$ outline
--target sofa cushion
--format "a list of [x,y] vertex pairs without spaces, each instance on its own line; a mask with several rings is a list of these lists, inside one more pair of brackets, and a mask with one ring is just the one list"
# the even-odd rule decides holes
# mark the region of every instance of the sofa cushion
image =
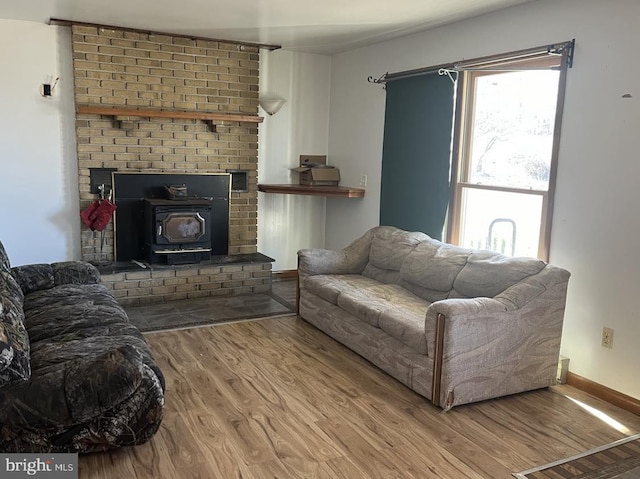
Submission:
[[83,301],[74,306],[70,305],[53,306],[29,311],[26,315],[25,321],[32,344],[52,338],[64,336],[68,338],[74,338],[95,335],[110,334],[112,327],[123,322],[128,323],[126,313],[121,309],[108,305],[92,305],[90,301]]
[[337,304],[338,297],[343,291],[371,287],[381,284],[375,280],[359,275],[314,275],[304,279],[304,289],[305,289],[333,304]]
[[477,252],[469,255],[467,263],[457,276],[453,285],[456,291],[461,295],[468,297],[493,297],[527,277],[537,274],[545,267],[546,263],[538,259],[519,257],[508,257],[500,254],[489,252]]
[[93,328],[86,327],[74,333],[68,334],[63,333],[43,340],[33,342],[31,352],[32,365],[34,371],[53,366],[58,365],[82,358],[88,361],[109,351],[117,350],[119,347],[127,345],[140,351],[145,351],[147,347],[143,338],[135,326],[130,323],[115,322],[110,325],[99,325]]
[[399,272],[406,257],[420,242],[430,238],[423,233],[417,232],[406,232],[393,227],[379,227],[372,240],[369,256],[369,261],[362,274],[367,277],[375,279],[383,283],[396,283],[400,280],[400,276]]
[[100,274],[97,268],[93,265],[89,263],[78,261],[68,261],[64,262],[51,263],[51,267],[53,274],[55,286],[66,284],[92,284],[101,282]]
[[349,289],[342,292],[337,299],[337,305],[360,320],[381,329],[416,352],[427,355],[427,346],[425,330],[426,311],[431,303],[413,294],[399,285],[391,284],[379,284],[379,285],[361,289]]
[[16,280],[8,271],[0,270],[0,386],[13,381],[23,381],[28,380],[31,374],[29,337],[24,324],[24,315],[22,307],[23,294]]
[[382,313],[389,310],[404,309],[409,304],[419,301],[426,311],[428,304],[405,289],[398,285],[390,284],[377,284],[379,285],[360,289],[349,289],[342,292],[337,299],[337,303],[341,308],[360,319],[375,327],[379,327],[379,319]]
[[19,283],[22,290],[25,294],[45,289],[48,289],[54,286],[54,277],[52,267],[48,264],[31,264],[29,265],[19,266],[12,268],[11,272]]
[[24,307],[25,314],[29,317],[29,312],[32,310],[55,307],[56,308],[66,305],[71,306],[86,302],[99,305],[110,305],[118,307],[117,301],[102,283],[85,285],[73,284],[62,285],[46,290],[38,291],[25,296]]
[[389,308],[382,312],[379,318],[379,327],[388,334],[418,353],[428,355],[425,326],[426,316],[426,312],[431,303],[408,292],[407,291],[401,302],[394,303],[394,307]]
[[446,298],[451,290],[455,279],[467,262],[467,258],[471,254],[470,250],[447,244],[431,239],[427,239],[419,244],[407,255],[400,271],[401,280],[400,284],[422,298],[432,302]]
[[388,298],[379,292],[378,287],[363,289],[354,289],[342,292],[337,299],[337,305],[345,311],[374,327],[378,327],[378,319],[382,311],[388,307]]

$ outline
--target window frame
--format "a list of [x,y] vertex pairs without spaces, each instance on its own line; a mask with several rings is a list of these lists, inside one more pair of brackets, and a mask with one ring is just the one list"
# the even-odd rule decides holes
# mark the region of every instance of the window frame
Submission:
[[[451,183],[451,194],[446,226],[446,242],[459,245],[462,210],[462,197],[464,188],[473,188],[487,190],[529,194],[542,196],[542,208],[538,252],[538,258],[549,262],[551,234],[560,142],[560,136],[566,86],[567,69],[572,65],[573,42],[566,42],[560,50],[560,61],[550,61],[551,48],[546,52],[531,48],[531,58],[527,59],[528,51],[521,51],[474,60],[469,62],[466,68],[461,65],[458,71],[453,139],[452,144]],[[500,186],[479,185],[466,182],[471,164],[467,161],[472,130],[474,95],[473,83],[478,76],[503,71],[536,69],[525,67],[529,65],[546,68],[555,63],[559,73],[555,120],[551,156],[548,190],[533,190]]]

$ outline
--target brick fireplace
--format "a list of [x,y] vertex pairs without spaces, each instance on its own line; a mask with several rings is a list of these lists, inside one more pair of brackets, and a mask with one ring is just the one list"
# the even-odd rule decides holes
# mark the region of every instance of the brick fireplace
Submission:
[[[119,273],[115,278],[106,277],[104,281],[116,290],[118,282],[127,282],[127,274],[135,281],[142,281],[141,288],[156,287],[164,300],[203,295],[201,286],[192,289],[187,285],[202,285],[201,269],[207,269],[207,278],[220,277],[219,287],[209,286],[209,291],[223,289],[222,283],[229,283],[229,294],[254,290],[267,284],[264,273],[272,266],[249,261],[252,273],[247,276],[241,261],[233,261],[247,255],[257,255],[257,167],[258,127],[256,122],[246,122],[229,119],[210,121],[187,117],[159,117],[122,114],[83,113],[83,107],[97,106],[194,113],[213,113],[258,116],[259,49],[254,46],[95,26],[72,25],[72,43],[76,110],[76,131],[81,211],[97,199],[96,185],[91,183],[95,172],[112,170],[121,173],[205,174],[244,171],[249,185],[246,191],[232,191],[229,198],[228,252],[231,271],[227,272],[214,265],[193,266],[191,277],[186,266],[176,274],[165,270],[156,279],[151,271]],[[82,259],[94,263],[110,263],[114,261],[114,229],[112,221],[102,235],[82,225],[81,235]],[[167,290],[166,278],[186,278],[176,282],[183,288]],[[141,294],[135,302],[143,302]]]

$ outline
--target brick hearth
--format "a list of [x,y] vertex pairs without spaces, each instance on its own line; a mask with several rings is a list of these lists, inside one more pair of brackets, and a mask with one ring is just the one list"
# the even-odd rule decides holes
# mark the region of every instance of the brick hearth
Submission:
[[217,264],[209,263],[175,266],[153,266],[153,269],[144,269],[116,272],[109,266],[101,268],[103,282],[114,294],[122,305],[139,305],[212,296],[222,296],[269,292],[271,288],[271,263],[272,259],[260,254],[230,256],[226,261],[232,260],[233,264]]

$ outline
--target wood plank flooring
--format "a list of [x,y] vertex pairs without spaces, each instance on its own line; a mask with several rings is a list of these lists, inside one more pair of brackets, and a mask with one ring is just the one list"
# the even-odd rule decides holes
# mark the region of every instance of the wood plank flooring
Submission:
[[[312,478],[509,478],[510,474],[577,453],[640,432],[640,418],[565,385],[456,408],[446,414],[363,359],[297,317],[288,317],[150,334],[146,336],[167,379],[165,418],[158,434],[146,445],[80,457],[80,478],[132,478],[209,478],[213,479]],[[609,418],[618,422],[612,426],[604,421]],[[596,409],[591,413],[581,403]]]

